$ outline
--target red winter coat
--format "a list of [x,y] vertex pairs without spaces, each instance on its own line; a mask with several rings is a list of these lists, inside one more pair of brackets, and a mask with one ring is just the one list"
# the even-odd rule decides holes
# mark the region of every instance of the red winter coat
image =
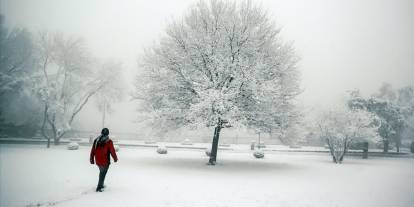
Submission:
[[[94,143],[91,150],[90,156],[90,160],[91,164],[97,163],[96,164],[96,165],[101,166],[108,166],[110,163],[110,154],[116,163],[118,159],[114,148],[112,140],[108,138],[104,144],[103,146],[97,146],[97,139],[95,139]],[[96,162],[93,161],[95,160]]]

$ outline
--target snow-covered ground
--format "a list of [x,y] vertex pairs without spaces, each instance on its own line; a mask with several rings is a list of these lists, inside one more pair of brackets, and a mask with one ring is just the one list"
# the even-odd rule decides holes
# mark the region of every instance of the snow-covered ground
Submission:
[[347,157],[344,163],[340,165],[332,163],[328,154],[305,154],[297,153],[267,152],[264,159],[255,159],[250,152],[219,151],[217,166],[206,166],[207,159],[204,150],[170,149],[166,155],[157,154],[155,148],[122,148],[118,153],[120,161],[111,165],[106,179],[107,190],[102,193],[94,193],[98,172],[97,167],[89,164],[89,148],[81,146],[79,150],[69,151],[63,146],[53,147],[49,149],[39,145],[5,145],[0,145],[0,207],[28,206],[32,205],[65,207],[82,206],[94,207],[117,206],[142,206],[147,207],[170,206],[185,207],[240,206],[299,207],[306,206],[329,207],[364,207],[369,206],[382,207],[414,207],[414,158],[374,158],[363,160],[356,157]]

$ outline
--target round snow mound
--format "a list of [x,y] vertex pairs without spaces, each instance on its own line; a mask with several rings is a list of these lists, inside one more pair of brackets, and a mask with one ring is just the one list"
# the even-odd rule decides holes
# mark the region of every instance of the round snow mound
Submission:
[[168,151],[166,147],[164,146],[158,146],[157,151],[157,153],[162,154],[167,154]]
[[119,145],[114,145],[115,151],[118,152],[120,148]]
[[180,144],[185,145],[192,145],[194,144],[190,141],[191,140],[187,138]]
[[67,145],[67,149],[70,150],[78,150],[79,148],[79,144],[76,142],[71,142]]
[[209,158],[211,154],[211,148],[206,148],[205,153]]
[[264,152],[261,150],[258,150],[254,151],[253,155],[254,157],[259,159],[264,158]]

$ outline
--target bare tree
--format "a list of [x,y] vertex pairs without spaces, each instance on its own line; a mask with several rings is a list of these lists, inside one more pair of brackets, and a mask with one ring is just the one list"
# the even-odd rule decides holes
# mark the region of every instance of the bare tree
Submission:
[[33,87],[44,105],[43,110],[43,119],[41,131],[43,136],[48,140],[47,146],[50,147],[50,139],[54,139],[54,144],[59,144],[60,139],[71,129],[72,124],[76,117],[92,97],[106,85],[110,81],[102,76],[97,75],[94,69],[96,66],[82,40],[78,38],[66,38],[59,34],[40,33],[37,47],[38,53],[37,59],[38,67],[38,74],[33,80]]
[[[280,37],[280,31],[262,8],[254,5],[250,1],[236,2],[216,0],[210,1],[200,1],[192,7],[182,19],[171,22],[166,30],[166,34],[159,43],[146,50],[140,65],[144,72],[137,77],[135,98],[141,100],[141,112],[160,128],[166,131],[187,125],[193,126],[214,127],[214,132],[211,157],[209,163],[215,164],[219,137],[221,129],[225,127],[242,125],[254,128],[271,129],[282,121],[279,117],[286,116],[289,112],[289,108],[277,108],[283,105],[280,98],[284,95],[286,103],[291,101],[296,96],[298,83],[296,65],[297,59],[291,44],[284,44]],[[289,86],[290,91],[282,86]]]
[[116,103],[122,100],[125,96],[124,89],[125,89],[123,76],[122,75],[122,65],[111,60],[108,60],[101,63],[99,73],[102,79],[109,80],[97,93],[95,99],[96,97],[96,102],[98,109],[102,114],[102,128],[106,127],[105,121],[106,123],[106,118],[107,114],[113,112],[112,104]]

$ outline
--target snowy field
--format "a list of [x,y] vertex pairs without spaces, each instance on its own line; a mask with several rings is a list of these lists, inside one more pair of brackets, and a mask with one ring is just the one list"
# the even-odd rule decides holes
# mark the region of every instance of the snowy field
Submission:
[[218,166],[209,166],[205,164],[208,159],[203,150],[172,149],[165,155],[157,154],[154,148],[122,148],[118,153],[120,161],[109,168],[106,182],[107,188],[103,193],[93,192],[97,182],[98,168],[89,164],[89,150],[86,146],[74,151],[66,150],[65,146],[54,147],[50,149],[37,145],[5,145],[0,145],[0,207],[31,206],[55,206],[62,207],[85,206],[91,207],[120,206],[132,206],[155,207],[164,206],[189,207],[238,206],[299,207],[305,206],[326,207],[365,207],[369,206],[382,207],[414,207],[414,158],[372,158],[366,161],[356,157],[347,157],[343,165],[333,164],[328,154],[267,153],[262,160],[254,159],[251,153],[243,152],[219,151]]

